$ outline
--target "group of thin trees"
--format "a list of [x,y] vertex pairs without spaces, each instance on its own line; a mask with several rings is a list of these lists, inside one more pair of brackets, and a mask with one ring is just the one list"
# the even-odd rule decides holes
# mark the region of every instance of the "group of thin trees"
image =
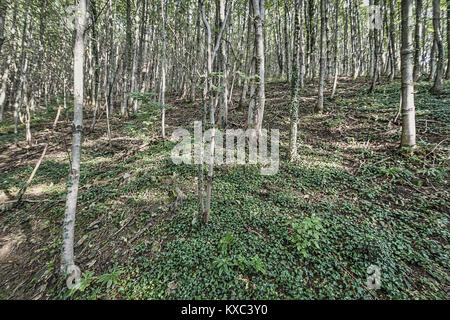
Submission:
[[[205,84],[210,80],[210,87],[218,125],[227,126],[229,109],[235,101],[232,97],[239,91],[240,105],[249,107],[247,125],[261,130],[265,105],[264,79],[272,77],[286,78],[291,84],[298,78],[300,88],[306,81],[317,84],[318,97],[314,112],[322,112],[327,98],[323,93],[330,91],[333,98],[339,86],[338,77],[369,78],[371,93],[382,78],[393,79],[401,77],[402,34],[402,1],[388,0],[353,1],[347,0],[222,0],[199,1],[195,0],[88,0],[87,5],[88,24],[85,36],[86,50],[84,87],[86,91],[84,100],[92,115],[92,129],[99,118],[118,114],[125,117],[139,109],[140,102],[136,93],[154,92],[163,107],[166,102],[166,91],[192,101],[204,96]],[[73,95],[72,52],[75,37],[74,24],[77,1],[61,0],[0,0],[0,122],[5,118],[5,111],[12,115],[17,135],[19,124],[24,123],[26,143],[32,144],[31,120],[43,107],[47,108],[67,95]],[[445,0],[415,0],[404,3],[413,9],[409,30],[413,32],[413,81],[428,80],[432,82],[432,92],[439,92],[443,79],[450,77],[448,58],[449,25],[448,4]],[[205,79],[208,68],[208,49],[212,54],[211,79]],[[162,107],[161,134],[165,137],[165,108]],[[369,23],[373,18],[377,23],[375,27]],[[210,35],[210,49],[208,45],[208,31]]]
[[109,119],[112,115],[127,117],[141,108],[141,96],[150,92],[154,93],[161,111],[161,136],[166,136],[166,92],[189,101],[201,101],[203,130],[212,129],[210,157],[204,181],[204,163],[199,165],[198,192],[200,218],[207,223],[211,213],[211,199],[214,170],[214,129],[229,127],[229,108],[234,105],[247,109],[246,125],[260,135],[263,126],[267,77],[284,79],[291,84],[289,160],[294,161],[297,155],[297,131],[300,102],[307,83],[317,87],[317,100],[310,112],[321,113],[339,91],[339,80],[343,77],[354,79],[366,77],[370,94],[381,81],[391,81],[401,78],[402,146],[415,147],[414,83],[421,80],[431,81],[430,91],[438,95],[444,79],[450,78],[450,57],[448,49],[450,40],[450,1],[428,0],[218,0],[0,0],[0,122],[11,114],[14,124],[14,134],[19,135],[19,124],[24,123],[26,144],[33,145],[31,120],[44,109],[73,97],[74,115],[70,180],[65,213],[63,269],[75,272],[73,257],[73,237],[80,168],[83,116],[88,111],[91,130],[103,116],[107,123],[107,137],[111,139]]

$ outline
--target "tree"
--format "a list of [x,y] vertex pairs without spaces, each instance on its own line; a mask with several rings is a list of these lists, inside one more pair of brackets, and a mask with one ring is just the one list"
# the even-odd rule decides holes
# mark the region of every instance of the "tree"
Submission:
[[[228,58],[227,55],[227,50],[224,40],[220,44],[218,62],[220,69],[221,76],[219,85],[221,89],[219,93],[219,117],[218,122],[219,126],[223,127],[227,127],[228,117],[228,81],[229,73],[228,71],[229,67],[227,63]],[[225,0],[218,0],[219,16],[219,24],[220,26],[224,24],[225,16]]]
[[447,80],[450,79],[450,0],[447,0],[447,61],[448,59],[447,65],[446,78]]
[[[6,94],[12,59],[12,53],[8,52],[6,65],[1,79],[0,96],[0,123],[3,121],[3,117],[6,100]],[[4,29],[6,17],[7,7],[8,4],[6,0],[0,0],[0,56],[1,56],[4,39]],[[14,41],[14,33],[9,40]],[[16,17],[16,9],[14,14]],[[17,7],[17,3],[15,6]]]
[[318,94],[318,99],[315,110],[316,113],[320,113],[323,112],[324,104],[324,86],[326,66],[325,65],[326,60],[325,53],[325,48],[326,44],[325,39],[326,17],[325,19],[326,11],[326,0],[320,0],[320,11],[321,21],[320,44],[320,74]]
[[[396,25],[397,27],[395,16],[395,11],[394,0],[389,0],[390,21],[389,30],[390,45],[391,53],[390,51],[391,61],[391,81],[395,78],[398,73],[398,61],[397,56]],[[418,0],[421,1],[423,0]]]
[[414,51],[412,45],[412,31],[413,11],[412,0],[402,0],[401,4],[402,16],[402,30],[401,34],[402,40],[401,63],[402,77],[402,126],[401,147],[415,147],[416,143],[415,109],[414,94],[413,63],[413,55]]
[[333,39],[334,45],[334,78],[331,99],[333,99],[335,95],[337,86],[338,76],[338,42],[339,22],[338,24],[339,18],[339,8],[340,0],[336,0],[335,5],[335,19],[334,28],[335,28],[333,37],[335,38]]
[[[207,18],[204,0],[199,0],[199,13],[201,15],[206,31],[206,71],[204,95],[203,119],[206,119],[206,115],[209,103],[209,126],[211,130],[210,132],[209,159],[206,160],[209,166],[208,170],[206,192],[206,200],[204,203],[203,186],[203,154],[201,157],[201,163],[199,167],[199,185],[198,190],[200,209],[204,224],[209,222],[211,210],[212,188],[214,172],[215,137],[216,133],[215,106],[213,94],[213,67],[222,39],[223,35],[233,3],[233,1],[230,2],[227,12],[220,27],[220,29],[213,48],[211,25],[210,25]],[[203,150],[203,142],[201,142],[202,148]]]
[[299,100],[299,94],[301,82],[300,76],[302,65],[299,66],[299,61],[301,65],[302,63],[300,55],[301,47],[303,46],[302,39],[302,32],[301,21],[303,4],[303,0],[296,0],[295,5],[294,32],[294,42],[292,64],[291,87],[290,133],[289,161],[294,161],[297,156],[297,135]]
[[418,80],[421,74],[421,70],[420,59],[421,55],[422,35],[422,29],[423,31],[422,22],[422,21],[423,0],[416,0],[416,14],[415,37],[415,41],[414,66],[413,75],[414,81]]
[[121,114],[124,115],[128,112],[128,104],[129,100],[128,95],[130,92],[130,79],[132,70],[132,66],[131,62],[132,58],[132,49],[131,26],[131,0],[126,0],[126,35],[125,54],[125,58],[123,62],[123,68],[124,80],[122,88]]
[[165,7],[165,0],[161,0],[161,9],[162,31],[162,48],[161,71],[161,78],[160,99],[160,103],[162,106],[162,116],[161,120],[162,132],[162,137],[165,138],[165,122],[166,110],[165,106],[166,84],[166,30]]
[[444,69],[444,50],[442,38],[441,27],[440,18],[441,20],[440,4],[441,0],[433,0],[433,20],[434,36],[434,40],[436,45],[438,57],[436,68],[436,74],[434,80],[434,84],[430,91],[435,93],[439,92],[441,88]]
[[8,4],[7,0],[0,0],[0,55],[1,55],[3,43],[4,43],[4,34],[5,26],[6,14],[8,6]]
[[74,58],[73,72],[74,86],[74,120],[72,130],[72,151],[71,172],[69,177],[68,190],[64,217],[63,232],[63,247],[61,269],[65,274],[69,269],[73,270],[75,265],[73,252],[74,248],[74,230],[80,174],[81,146],[82,142],[84,91],[84,59],[85,46],[84,42],[87,25],[87,0],[78,0],[78,14],[76,20],[76,38],[73,52]]
[[256,92],[253,97],[254,103],[254,109],[248,111],[251,119],[250,127],[254,128],[259,136],[261,133],[264,113],[265,103],[265,64],[264,41],[264,33],[263,29],[264,23],[264,14],[265,10],[264,6],[265,0],[251,0],[253,5],[253,13],[255,36],[255,53],[256,88]]
[[[372,93],[375,88],[377,82],[379,77],[379,72],[380,48],[380,32],[378,28],[374,28],[373,30],[374,38],[373,42],[374,42],[373,62],[372,77],[372,81],[371,85],[369,89],[369,93]],[[379,7],[379,1],[381,0],[374,0],[374,4],[375,8]]]

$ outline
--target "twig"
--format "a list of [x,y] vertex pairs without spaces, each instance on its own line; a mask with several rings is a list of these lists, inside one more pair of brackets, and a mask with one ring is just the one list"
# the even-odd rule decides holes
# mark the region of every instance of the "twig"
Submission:
[[425,155],[425,158],[431,154],[436,150],[438,146],[442,144],[444,142],[450,139],[448,138],[447,138],[443,140],[436,145],[429,153]]
[[383,159],[379,161],[378,161],[372,165],[376,165],[384,162],[390,159],[392,157],[387,157]]
[[[357,282],[358,280],[345,266],[338,264],[351,278]],[[369,294],[376,300],[378,300],[378,299],[370,290],[365,287],[364,287]],[[340,262],[337,258],[333,252],[333,256],[337,262]]]
[[[50,145],[50,141],[48,141],[45,146],[44,149],[29,178],[25,184],[19,192],[17,196],[17,200],[16,204],[17,206],[20,202],[29,185],[30,185],[46,154],[49,146]],[[51,134],[53,134],[55,130],[57,124],[61,113],[62,106],[61,105],[58,109],[52,128]]]
[[142,229],[128,242],[129,244],[133,243],[136,239],[140,237],[144,231],[151,227],[152,223],[152,221],[151,221]]

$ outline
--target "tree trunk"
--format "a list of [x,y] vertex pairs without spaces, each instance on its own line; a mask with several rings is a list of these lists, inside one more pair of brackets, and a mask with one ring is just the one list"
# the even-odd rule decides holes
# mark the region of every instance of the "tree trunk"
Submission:
[[335,24],[334,29],[335,27],[334,34],[334,64],[334,78],[332,91],[331,95],[331,99],[333,99],[335,95],[337,86],[338,74],[338,41],[339,23],[338,25],[339,17],[339,8],[340,0],[336,0],[335,5]]
[[[219,59],[220,71],[222,72],[222,76],[220,79],[220,86],[222,90],[219,94],[219,101],[220,99],[219,108],[219,117],[218,122],[219,126],[224,128],[227,126],[228,118],[228,79],[227,52],[225,42],[222,42],[220,45]],[[219,26],[222,26],[224,24],[225,16],[225,0],[219,0]]]
[[447,0],[447,61],[448,59],[447,64],[446,78],[447,80],[450,79],[450,0]]
[[423,0],[416,0],[416,15],[415,38],[415,45],[414,66],[413,75],[414,81],[418,81],[419,78],[421,74],[421,70],[420,59],[421,55],[422,35],[422,31],[423,29],[422,24],[422,20]]
[[72,130],[72,155],[71,172],[69,178],[68,191],[65,210],[63,229],[63,247],[61,268],[65,274],[74,267],[74,253],[73,255],[75,219],[80,173],[80,165],[83,123],[84,75],[84,54],[85,48],[84,41],[87,22],[87,7],[86,0],[79,0],[78,5],[78,17],[76,23],[76,39],[73,52],[74,56],[74,120]]
[[412,31],[413,11],[412,0],[402,0],[402,49],[401,53],[402,87],[402,126],[401,147],[414,147],[416,143],[415,106],[414,97],[413,62],[414,51],[412,43]]
[[300,52],[302,46],[301,23],[303,0],[296,0],[295,5],[294,32],[294,39],[293,52],[292,65],[291,86],[290,127],[290,136],[289,159],[291,162],[295,160],[297,156],[297,140],[299,99],[300,83],[300,74],[299,70],[303,66],[299,66]]
[[398,73],[397,72],[398,68],[397,49],[396,42],[397,44],[396,38],[396,34],[395,11],[394,0],[389,0],[390,12],[390,28],[389,33],[391,46],[392,62],[392,71],[391,79],[394,79]]
[[256,83],[256,92],[254,98],[254,109],[252,122],[252,126],[255,130],[259,137],[261,133],[264,113],[265,103],[265,66],[263,26],[264,22],[263,20],[264,14],[264,0],[251,0],[253,3],[254,16],[255,36],[256,59],[255,60],[255,71],[257,76]]
[[1,55],[3,43],[4,43],[4,34],[5,26],[6,14],[7,10],[8,2],[7,0],[0,0],[0,55]]
[[125,56],[123,64],[123,68],[124,78],[122,89],[122,93],[121,112],[122,116],[128,112],[128,103],[129,99],[128,97],[130,86],[129,87],[131,72],[131,47],[132,43],[131,38],[131,0],[126,0],[126,37]]
[[[374,90],[379,77],[380,69],[379,71],[380,57],[379,53],[380,49],[380,44],[379,40],[380,36],[380,31],[376,26],[373,30],[374,38],[374,48],[373,59],[374,59],[373,63],[373,67],[372,82],[368,92],[369,92],[369,94],[373,92]],[[375,7],[379,7],[379,1],[381,0],[374,0],[374,5]]]
[[324,106],[324,88],[325,72],[326,68],[325,64],[326,60],[325,53],[325,45],[326,47],[325,38],[325,29],[326,25],[325,12],[325,0],[320,0],[321,25],[320,40],[320,76],[318,94],[318,99],[315,110],[316,113],[320,113],[323,112]]
[[434,39],[436,43],[436,47],[438,56],[436,67],[436,73],[433,86],[430,91],[436,93],[440,91],[441,87],[444,68],[444,50],[441,31],[441,26],[440,21],[441,17],[440,6],[440,0],[433,0],[433,19],[434,35]]
[[161,71],[161,76],[160,99],[160,103],[162,106],[161,127],[162,129],[162,136],[164,139],[166,135],[165,130],[165,121],[166,111],[165,107],[166,81],[166,30],[165,7],[165,0],[161,0],[161,7],[162,29],[162,48]]

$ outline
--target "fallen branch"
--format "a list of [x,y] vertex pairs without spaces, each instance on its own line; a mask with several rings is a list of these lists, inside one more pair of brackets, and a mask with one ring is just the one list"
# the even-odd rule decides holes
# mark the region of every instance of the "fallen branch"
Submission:
[[442,144],[444,142],[450,139],[448,138],[447,138],[443,140],[436,145],[429,153],[425,155],[425,158],[431,154],[436,150],[438,146]]
[[151,227],[152,223],[152,221],[150,221],[147,225],[136,234],[128,243],[130,244],[132,243],[142,235],[144,231],[145,231],[149,228]]
[[[16,205],[15,203],[16,207],[20,202],[26,190],[31,183],[45,156],[47,152],[48,148],[50,144],[50,141],[48,141],[45,146],[43,151],[30,176],[25,184],[19,192],[17,196]],[[58,109],[52,128],[51,134],[53,135],[61,113],[62,106],[61,105]]]

